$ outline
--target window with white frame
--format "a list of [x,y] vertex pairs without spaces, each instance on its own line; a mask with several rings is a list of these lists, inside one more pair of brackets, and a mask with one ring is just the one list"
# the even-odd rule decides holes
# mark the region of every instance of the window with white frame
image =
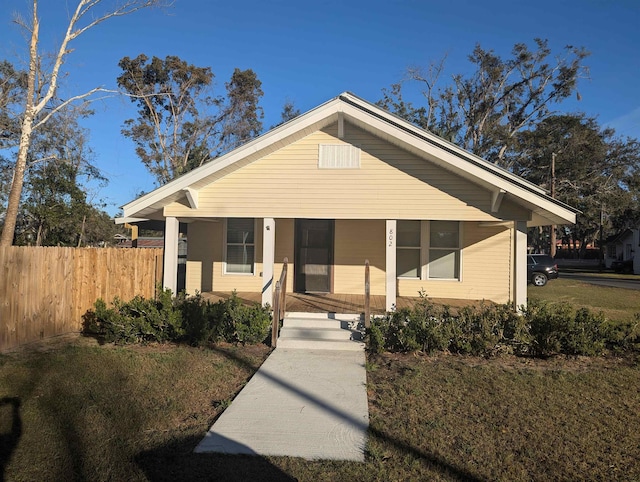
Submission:
[[226,273],[241,274],[252,274],[254,271],[255,247],[255,220],[252,218],[228,218],[226,226]]
[[460,223],[457,221],[431,221],[429,228],[428,272],[428,279],[460,279]]
[[615,259],[617,255],[616,249],[616,245],[614,244],[609,244],[608,247],[608,257],[611,259]]
[[398,278],[421,278],[421,222],[410,220],[398,220],[397,225],[396,272]]

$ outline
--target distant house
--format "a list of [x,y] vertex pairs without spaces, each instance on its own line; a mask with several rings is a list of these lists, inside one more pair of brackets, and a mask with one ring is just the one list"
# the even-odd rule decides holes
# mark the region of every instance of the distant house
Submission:
[[605,256],[605,267],[612,268],[615,262],[626,262],[631,265],[634,273],[640,274],[640,257],[635,256],[636,252],[640,247],[640,228],[634,229],[627,229],[616,235],[609,238],[606,243]]
[[263,303],[271,302],[274,280],[279,276],[285,256],[290,260],[289,290],[315,293],[362,294],[365,258],[371,262],[371,294],[385,295],[388,310],[395,306],[397,296],[417,296],[421,290],[436,298],[483,299],[526,305],[527,281],[527,227],[575,223],[576,210],[548,196],[544,190],[349,93],[344,93],[236,149],[125,205],[121,223],[161,222],[165,232],[164,285],[174,289],[180,223],[188,224],[186,283],[187,293],[236,290],[262,293]]
[[[134,240],[124,237],[118,241],[117,247],[128,248],[134,247],[141,248],[164,248],[164,237],[139,237]],[[186,240],[180,237],[180,244],[186,244]],[[184,249],[186,255],[186,245]]]

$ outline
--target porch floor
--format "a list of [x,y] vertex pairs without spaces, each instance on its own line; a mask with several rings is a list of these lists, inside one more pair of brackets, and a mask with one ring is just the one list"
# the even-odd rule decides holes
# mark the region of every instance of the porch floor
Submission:
[[[352,294],[306,293],[287,293],[286,306],[286,312],[337,313],[364,313],[364,295]],[[438,304],[445,304],[454,308],[471,305],[478,305],[481,301],[450,299],[428,298],[432,302]],[[370,308],[372,314],[380,315],[385,313],[385,295],[370,295]],[[243,302],[247,304],[261,304],[261,292],[237,292],[236,296]],[[396,302],[397,309],[413,307],[421,298],[417,297],[410,297],[398,296]],[[203,297],[214,302],[230,298],[231,292],[202,292]]]

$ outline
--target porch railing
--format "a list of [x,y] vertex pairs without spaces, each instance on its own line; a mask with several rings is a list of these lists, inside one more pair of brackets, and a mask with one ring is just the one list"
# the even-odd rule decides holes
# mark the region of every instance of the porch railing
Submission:
[[365,262],[365,285],[364,308],[364,320],[365,328],[370,328],[371,313],[370,308],[370,266],[368,258]]
[[279,279],[276,283],[273,296],[273,309],[272,332],[271,346],[276,349],[280,321],[284,319],[286,311],[287,272],[288,268],[288,258],[285,257],[283,261],[283,268]]

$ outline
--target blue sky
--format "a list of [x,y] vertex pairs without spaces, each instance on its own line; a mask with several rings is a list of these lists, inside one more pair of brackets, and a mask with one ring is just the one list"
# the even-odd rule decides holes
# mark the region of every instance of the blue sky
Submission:
[[[207,0],[175,0],[173,8],[144,10],[130,16],[109,20],[78,38],[66,62],[63,92],[76,93],[98,86],[115,89],[119,60],[123,57],[176,55],[192,64],[211,67],[216,77],[214,91],[223,94],[225,84],[235,67],[254,69],[262,83],[266,129],[278,121],[283,103],[290,99],[304,112],[347,90],[373,103],[381,98],[381,89],[402,79],[406,66],[427,65],[447,54],[445,69],[439,85],[444,86],[452,74],[469,72],[470,64],[466,59],[476,43],[507,57],[515,42],[531,44],[534,37],[548,39],[553,52],[559,54],[565,45],[583,46],[592,53],[585,63],[590,67],[590,79],[580,82],[581,101],[572,98],[561,105],[560,110],[568,112],[583,111],[623,135],[640,138],[640,92],[637,79],[640,72],[640,2],[636,0],[552,0],[530,1],[504,0],[431,2],[427,1],[331,0],[308,2],[286,0],[227,2]],[[95,115],[86,122],[98,166],[111,182],[96,195],[108,202],[107,210],[114,215],[119,206],[132,200],[138,192],[154,189],[154,181],[136,157],[132,143],[120,134],[123,121],[136,115],[129,100],[112,98],[94,103]],[[0,0],[0,59],[25,59],[26,42],[12,20],[15,11],[29,16],[30,0]],[[42,48],[51,50],[63,36],[68,8],[75,8],[75,0],[40,0]]]

